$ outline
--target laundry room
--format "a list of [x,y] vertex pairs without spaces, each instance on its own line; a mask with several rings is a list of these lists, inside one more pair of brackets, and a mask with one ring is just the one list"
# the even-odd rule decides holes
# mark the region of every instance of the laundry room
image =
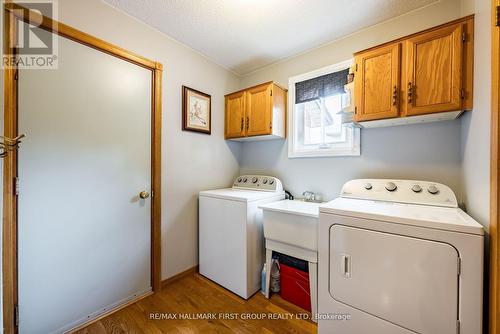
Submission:
[[2,0],[2,113],[1,160],[2,172],[2,275],[0,326],[4,334],[91,333],[247,333],[500,334],[499,156],[500,102],[500,0],[252,0],[25,0]]

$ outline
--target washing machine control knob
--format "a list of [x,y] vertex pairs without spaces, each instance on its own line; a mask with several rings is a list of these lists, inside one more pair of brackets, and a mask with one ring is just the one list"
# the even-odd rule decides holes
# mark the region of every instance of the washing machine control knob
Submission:
[[257,177],[253,177],[252,179],[252,183],[256,184],[258,182],[258,178]]
[[434,185],[430,185],[428,188],[428,191],[429,193],[434,195],[439,193],[439,189]]
[[370,183],[366,183],[364,186],[365,189],[367,190],[371,190],[372,188],[372,184]]
[[413,184],[412,191],[416,193],[420,193],[422,190],[421,186],[417,184],[415,184],[414,186]]
[[385,186],[386,190],[390,191],[391,192],[396,190],[397,189],[397,185],[393,182],[388,182]]

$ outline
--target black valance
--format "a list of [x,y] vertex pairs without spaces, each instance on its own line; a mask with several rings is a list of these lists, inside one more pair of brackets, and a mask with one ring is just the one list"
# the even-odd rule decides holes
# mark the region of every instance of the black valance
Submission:
[[300,82],[295,84],[295,103],[297,104],[314,100],[323,97],[344,93],[344,85],[347,84],[347,78],[349,73],[349,69],[343,70]]

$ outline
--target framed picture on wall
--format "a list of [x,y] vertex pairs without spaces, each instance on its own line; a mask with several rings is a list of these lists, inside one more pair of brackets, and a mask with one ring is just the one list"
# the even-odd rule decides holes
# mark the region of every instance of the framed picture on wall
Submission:
[[186,131],[191,131],[211,134],[211,96],[191,88],[182,85],[183,105],[182,103],[183,122],[182,129]]

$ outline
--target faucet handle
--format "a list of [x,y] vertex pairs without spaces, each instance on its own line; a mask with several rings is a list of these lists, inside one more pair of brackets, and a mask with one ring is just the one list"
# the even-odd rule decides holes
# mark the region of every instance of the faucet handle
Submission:
[[309,191],[304,191],[303,193],[303,197],[304,196],[306,201],[314,201],[315,199],[315,194],[313,192]]

